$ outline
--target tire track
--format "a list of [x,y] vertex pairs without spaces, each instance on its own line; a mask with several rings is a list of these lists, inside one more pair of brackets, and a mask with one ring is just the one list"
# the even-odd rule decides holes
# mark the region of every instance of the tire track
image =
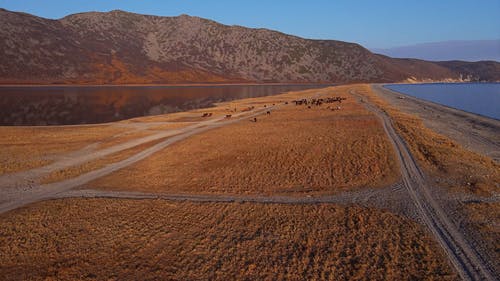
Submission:
[[[58,182],[42,185],[31,186],[27,188],[22,186],[11,189],[5,188],[0,188],[0,194],[5,200],[0,205],[0,214],[23,206],[35,202],[52,198],[63,192],[68,191],[96,179],[110,174],[133,164],[167,147],[172,144],[187,138],[193,135],[238,122],[245,119],[263,114],[269,110],[274,110],[279,106],[275,106],[257,110],[250,114],[243,114],[233,115],[232,119],[222,122],[223,118],[219,118],[204,122],[193,127],[176,130],[177,134],[124,160],[108,165],[104,167],[81,175],[76,177]],[[1,185],[11,184],[12,179],[5,180],[5,178],[0,178]],[[145,138],[132,141],[137,145],[142,144]],[[45,175],[46,169],[36,172],[37,176]],[[76,159],[71,162],[73,164],[84,160],[80,159]],[[17,176],[18,183],[24,178]],[[69,165],[66,161],[64,165]],[[119,145],[120,149],[123,146]]]
[[[61,156],[61,160],[55,162],[41,167],[15,173],[2,175],[0,177],[0,188],[16,187],[24,185],[28,182],[33,182],[42,177],[55,171],[79,165],[97,159],[119,152],[138,146],[142,144],[161,139],[187,133],[191,131],[198,130],[203,127],[212,126],[224,120],[224,117],[219,117],[209,120],[203,121],[181,128],[164,131],[147,136],[127,141],[113,146],[88,153],[83,154],[76,157],[70,153],[65,156]],[[246,115],[246,112],[240,113],[233,115],[233,119],[237,119],[242,116],[249,117],[259,114],[267,109],[261,109],[256,111],[251,115]],[[139,124],[143,127],[149,127],[149,123]],[[227,121],[223,123],[231,123]]]
[[360,95],[351,90],[350,94],[357,98],[367,109],[379,117],[388,136],[396,152],[400,165],[402,180],[415,205],[422,220],[428,227],[431,232],[442,247],[453,265],[463,280],[497,280],[491,272],[487,264],[483,260],[480,255],[464,237],[450,220],[442,208],[434,199],[428,188],[428,184],[401,136],[397,134],[393,126],[391,118],[381,109],[369,103]]

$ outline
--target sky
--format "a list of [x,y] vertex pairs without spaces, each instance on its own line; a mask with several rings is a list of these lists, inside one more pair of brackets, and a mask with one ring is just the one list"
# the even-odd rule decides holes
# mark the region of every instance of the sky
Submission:
[[369,48],[385,48],[431,42],[458,40],[473,40],[500,39],[500,0],[349,0],[231,0],[69,0],[0,0],[0,7],[8,10],[24,12],[47,18],[56,19],[74,13],[93,11],[108,11],[118,9],[136,13],[166,16],[174,16],[185,14],[211,19],[223,24],[272,29],[306,38],[319,39],[331,39],[358,43]]

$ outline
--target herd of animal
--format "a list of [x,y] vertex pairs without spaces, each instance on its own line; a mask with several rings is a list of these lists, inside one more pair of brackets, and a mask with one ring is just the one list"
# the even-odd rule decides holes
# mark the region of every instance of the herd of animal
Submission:
[[[294,100],[292,101],[296,106],[301,105],[305,105],[310,109],[314,106],[320,106],[324,104],[342,103],[342,101],[347,99],[344,97],[335,96],[337,97],[320,98],[316,98],[308,99],[304,98],[299,100]],[[325,108],[333,111],[342,109],[340,106],[328,106]],[[240,111],[244,112],[253,110],[256,107],[251,106],[243,109]],[[202,117],[211,117],[213,113],[203,113]],[[226,114],[224,118],[231,118],[233,114]],[[257,118],[255,117],[250,121],[257,122]],[[283,104],[287,105],[290,103],[286,100]],[[265,114],[269,115],[272,113],[268,110]],[[267,108],[267,105],[263,105],[264,108]],[[236,112],[236,108],[232,111]],[[272,105],[275,106],[274,102]]]
[[338,102],[338,103],[342,103],[343,100],[347,100],[346,99],[345,97],[340,97],[336,96],[338,97],[319,98],[319,99],[314,98],[309,100],[308,99],[294,100],[293,102],[297,105],[314,105],[319,106],[323,104],[324,103],[329,103],[327,104]]
[[[294,100],[295,105],[306,105],[309,109],[313,106],[320,106],[323,104],[342,103],[343,100],[346,100],[346,98],[337,96],[337,97],[320,98]],[[334,111],[336,110],[340,110],[342,108],[339,106],[333,107],[328,105],[327,109]]]

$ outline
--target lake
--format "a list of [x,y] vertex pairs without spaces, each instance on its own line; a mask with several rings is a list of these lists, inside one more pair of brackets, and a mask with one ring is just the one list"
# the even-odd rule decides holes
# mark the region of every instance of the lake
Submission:
[[418,98],[473,113],[500,120],[500,83],[434,83],[430,84],[393,84],[383,86],[389,89]]
[[214,103],[238,99],[273,95],[285,92],[324,87],[327,85],[215,85],[213,86],[0,86],[0,125],[52,125],[91,124],[115,121],[136,117],[169,113],[213,106]]

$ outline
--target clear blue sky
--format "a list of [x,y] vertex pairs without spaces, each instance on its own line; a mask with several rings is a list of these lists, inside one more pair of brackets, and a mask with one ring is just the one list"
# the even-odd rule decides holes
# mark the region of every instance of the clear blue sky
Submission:
[[60,18],[73,13],[89,11],[107,11],[118,9],[137,13],[170,16],[185,14],[207,18],[226,24],[234,24],[252,27],[264,27],[307,38],[324,39],[334,39],[359,43],[370,48],[378,47],[382,48],[428,42],[459,40],[500,39],[500,0],[351,0],[225,0],[72,0],[0,0],[0,7],[10,10],[25,12],[48,18]]

